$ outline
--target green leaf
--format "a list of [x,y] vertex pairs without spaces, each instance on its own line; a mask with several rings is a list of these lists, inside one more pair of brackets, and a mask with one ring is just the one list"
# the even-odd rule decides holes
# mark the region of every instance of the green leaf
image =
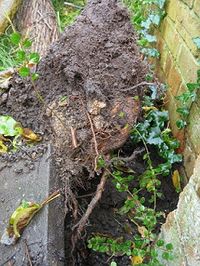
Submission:
[[167,245],[166,243],[166,249],[169,250],[173,250],[173,248],[174,248],[172,243],[168,243]]
[[37,64],[40,60],[40,55],[38,53],[34,52],[35,53],[31,53],[29,56],[29,62],[35,64]]
[[164,246],[164,240],[160,239],[159,239],[156,244],[157,244],[158,247],[160,247]]
[[176,111],[179,113],[185,118],[189,115],[189,111],[188,107],[179,107],[181,108],[177,108]]
[[158,5],[160,9],[163,9],[166,2],[166,0],[157,0],[157,5]]
[[176,121],[176,124],[179,129],[183,129],[187,124],[186,121],[185,121],[181,119],[180,119]]
[[168,261],[171,260],[173,260],[173,256],[168,252],[163,252],[162,257],[164,259]]
[[143,48],[141,51],[142,53],[150,57],[157,58],[159,58],[160,55],[157,49],[153,48]]
[[148,34],[147,35],[146,33],[145,38],[147,41],[147,42],[152,43],[156,42],[157,40],[156,36]]
[[11,43],[15,45],[19,45],[19,44],[21,40],[21,36],[19,32],[13,32],[10,36]]
[[35,73],[34,72],[31,76],[31,78],[34,82],[35,81],[39,78],[39,74]]
[[21,63],[22,62],[26,59],[26,55],[25,51],[21,50],[20,50],[16,52],[16,60]]
[[117,263],[113,261],[112,261],[110,265],[111,266],[117,266]]
[[27,67],[21,67],[19,70],[19,75],[22,77],[28,77],[30,74],[30,69]]
[[21,135],[22,133],[22,129],[19,125],[17,121],[12,118],[11,116],[3,115],[1,116],[0,117],[0,135],[12,137]]
[[30,48],[32,45],[32,41],[29,39],[25,39],[22,44],[24,48]]
[[195,45],[196,45],[199,50],[200,48],[200,37],[195,37],[197,38],[193,38],[193,41]]
[[188,89],[190,92],[194,92],[195,90],[200,88],[200,84],[196,83],[188,83],[186,84]]

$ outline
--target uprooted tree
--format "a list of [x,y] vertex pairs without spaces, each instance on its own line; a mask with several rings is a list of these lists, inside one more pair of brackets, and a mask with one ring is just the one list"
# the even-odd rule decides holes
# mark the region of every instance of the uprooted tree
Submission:
[[[62,181],[61,189],[65,198],[66,212],[72,211],[74,219],[73,235],[72,239],[74,245],[81,234],[87,220],[96,204],[101,197],[109,172],[99,167],[99,160],[103,158],[109,164],[109,153],[122,147],[128,138],[130,131],[140,114],[140,98],[143,94],[142,85],[145,78],[146,68],[141,59],[135,43],[135,36],[126,10],[115,0],[91,0],[74,25],[67,28],[58,41],[48,50],[46,55],[37,66],[37,72],[40,78],[33,84],[29,79],[23,80],[17,74],[13,77],[11,86],[7,93],[7,100],[2,104],[1,109],[3,113],[12,115],[25,126],[31,127],[36,132],[43,132],[43,142],[50,142],[52,145],[56,168],[56,178]],[[96,193],[82,218],[80,218],[76,194],[77,187],[86,187],[94,178],[99,180]],[[42,98],[37,97],[36,90]]]

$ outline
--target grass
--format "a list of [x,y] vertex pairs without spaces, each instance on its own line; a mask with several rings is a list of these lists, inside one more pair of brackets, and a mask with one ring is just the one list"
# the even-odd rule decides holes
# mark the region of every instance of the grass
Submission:
[[14,56],[14,48],[10,41],[9,36],[6,32],[5,34],[1,35],[0,38],[0,71],[3,70],[8,69],[6,68],[12,67],[16,65],[16,62]]
[[85,0],[67,0],[69,1],[61,0],[52,0],[52,3],[55,9],[57,17],[57,20],[60,32],[62,32],[66,26],[67,26],[73,23],[75,19],[80,13],[86,2]]

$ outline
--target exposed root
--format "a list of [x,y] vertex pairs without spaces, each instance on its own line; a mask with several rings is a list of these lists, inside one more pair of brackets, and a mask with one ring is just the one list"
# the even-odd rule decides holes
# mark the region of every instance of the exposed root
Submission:
[[124,89],[123,88],[123,92],[125,92],[137,89],[138,88],[144,86],[151,86],[156,84],[154,83],[145,82],[141,82],[131,87]]
[[73,231],[72,240],[72,252],[73,252],[77,242],[80,238],[82,233],[89,218],[89,217],[94,209],[101,198],[103,193],[106,182],[108,176],[108,172],[105,170],[102,175],[99,185],[97,187],[96,193],[89,204],[85,213],[77,224],[73,226],[72,231]]
[[90,125],[93,137],[95,151],[96,155],[95,160],[95,167],[94,169],[96,173],[97,167],[97,160],[99,156],[98,146],[97,142],[94,128],[92,120],[88,112],[87,111],[87,116],[90,123]]
[[141,154],[141,153],[145,151],[145,149],[143,148],[139,148],[141,149],[135,149],[132,154],[131,156],[127,157],[115,157],[110,160],[110,164],[111,163],[118,161],[122,161],[126,163],[129,162],[130,162],[136,159],[137,156]]
[[72,145],[74,149],[78,147],[76,136],[76,130],[72,127],[70,127],[72,139]]

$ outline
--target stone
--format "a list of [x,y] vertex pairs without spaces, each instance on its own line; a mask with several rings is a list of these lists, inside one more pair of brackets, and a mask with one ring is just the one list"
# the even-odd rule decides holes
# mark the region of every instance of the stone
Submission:
[[[15,265],[24,266],[28,264],[27,246],[33,265],[44,266],[56,265],[57,266],[64,265],[64,217],[62,199],[59,197],[47,205],[34,217],[29,225],[25,229],[17,243],[11,246],[6,246],[0,243],[0,265]],[[52,158],[50,146],[48,146],[45,153],[35,160],[21,159],[8,164],[2,161],[0,163],[0,208],[1,212],[0,221],[0,239],[8,224],[9,218],[17,207],[18,207],[22,199],[40,203],[55,191],[55,178]]]
[[186,82],[196,82],[197,78],[197,71],[200,67],[200,65],[199,63],[192,54],[188,48],[184,43],[181,47],[180,52],[178,56],[177,63],[179,67],[182,74],[182,76]]
[[200,266],[200,229],[199,231],[200,224],[200,156],[198,156],[195,165],[194,171],[188,183],[183,190],[180,195],[178,204],[177,209],[169,214],[167,218],[166,223],[162,226],[160,236],[166,243],[172,243],[174,247],[173,252],[175,258],[171,261],[167,262],[162,259],[162,252],[158,250],[160,257],[160,261],[163,265],[168,266]]

